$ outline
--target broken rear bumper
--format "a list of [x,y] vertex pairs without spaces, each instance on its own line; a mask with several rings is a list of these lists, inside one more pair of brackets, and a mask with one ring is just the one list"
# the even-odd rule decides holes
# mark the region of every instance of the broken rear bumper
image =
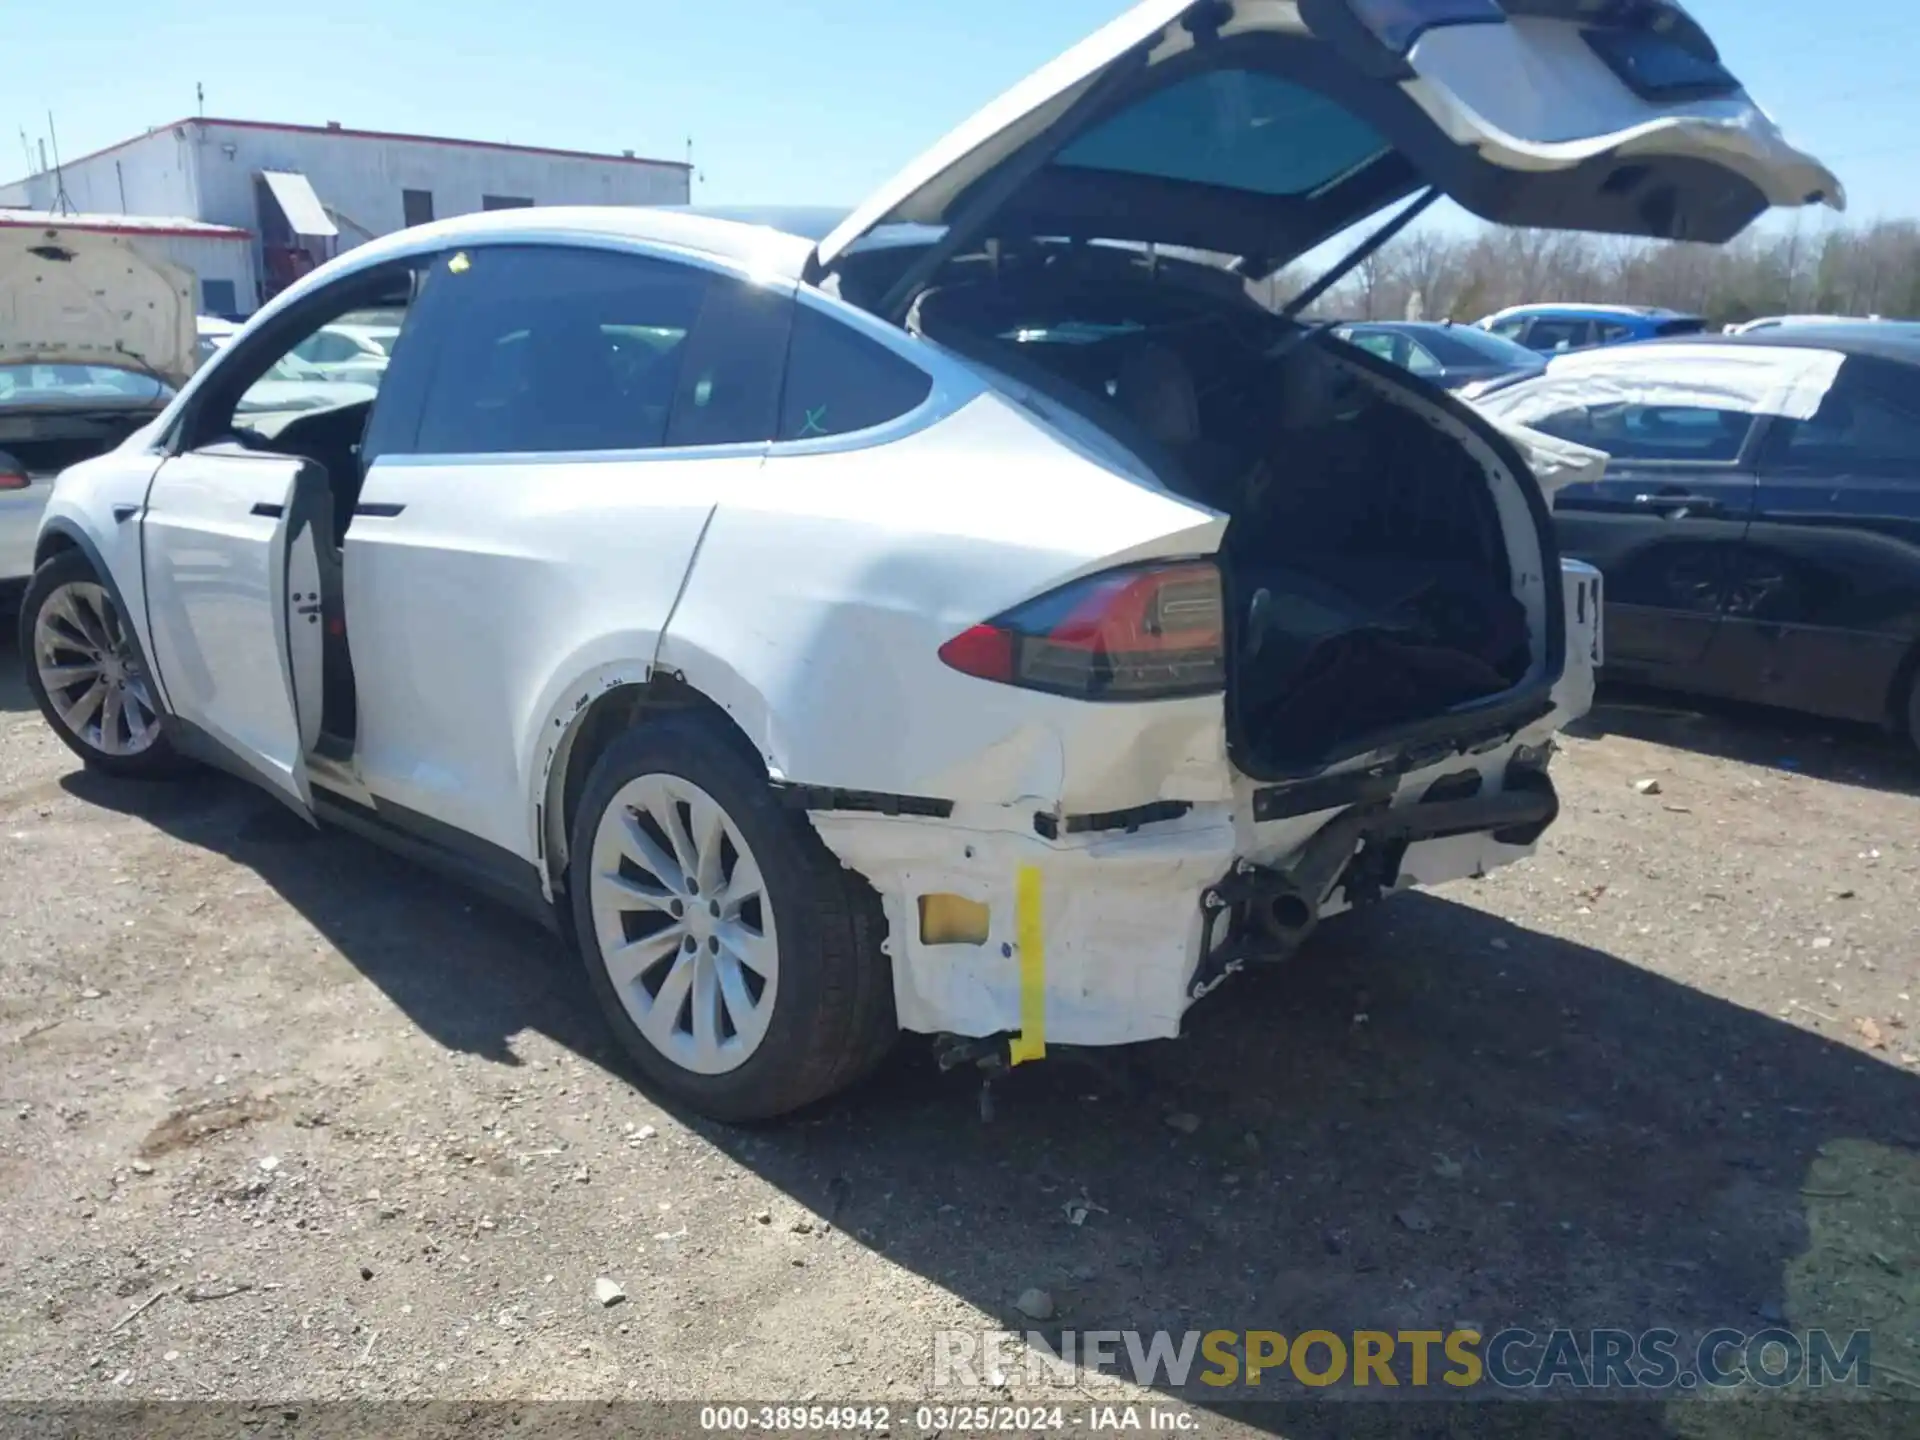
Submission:
[[[1008,811],[940,818],[818,811],[810,817],[830,849],[875,886],[886,909],[897,1013],[902,1028],[922,1033],[1014,1037],[1014,1058],[1028,1058],[1046,1044],[1111,1045],[1177,1036],[1186,1008],[1234,970],[1255,960],[1284,958],[1321,918],[1403,889],[1481,874],[1525,856],[1558,809],[1545,769],[1503,763],[1495,779],[1469,767],[1431,778],[1411,805],[1387,802],[1261,824],[1236,822],[1234,806],[1205,806],[1128,830],[1042,836],[1027,809],[1022,830]],[[922,898],[950,895],[984,909],[980,942],[927,943]]]
[[[846,807],[825,794],[806,807],[828,848],[873,885],[884,903],[899,1022],[905,1030],[977,1038],[1011,1036],[1016,1060],[1047,1044],[1112,1045],[1177,1036],[1185,1010],[1239,965],[1286,955],[1298,942],[1299,892],[1320,893],[1305,926],[1390,893],[1487,874],[1527,856],[1559,811],[1547,767],[1555,733],[1588,711],[1603,653],[1601,576],[1589,565],[1561,562],[1569,645],[1548,713],[1479,754],[1451,755],[1414,773],[1379,776],[1350,771],[1305,786],[1262,786],[1239,776],[1229,802],[1156,802],[1128,812],[1062,819],[1040,805],[936,805],[931,813],[880,813]],[[986,912],[980,943],[927,943],[921,921],[922,896],[957,896]]]

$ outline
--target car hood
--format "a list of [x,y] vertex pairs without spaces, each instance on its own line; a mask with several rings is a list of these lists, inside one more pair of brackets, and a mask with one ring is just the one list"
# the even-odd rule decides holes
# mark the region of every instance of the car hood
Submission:
[[45,225],[0,227],[0,364],[19,363],[110,366],[146,372],[177,390],[192,373],[197,361],[193,275],[184,269],[140,251],[129,237],[62,225],[58,216],[48,216]]
[[[1417,7],[1377,0],[1146,0],[989,104],[881,187],[818,245],[812,270],[823,275],[877,227],[907,222],[951,227],[953,243],[1048,235],[1186,246],[1238,258],[1244,272],[1265,276],[1369,215],[1430,185],[1493,222],[1723,243],[1771,206],[1845,202],[1832,172],[1794,147],[1721,65],[1709,39],[1673,0],[1604,7],[1580,0],[1433,0]],[[1381,17],[1440,16],[1414,25]]]

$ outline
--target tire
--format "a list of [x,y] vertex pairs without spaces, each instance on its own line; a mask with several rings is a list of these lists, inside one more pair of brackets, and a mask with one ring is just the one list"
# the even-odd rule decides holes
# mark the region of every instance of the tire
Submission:
[[621,1043],[648,1080],[706,1117],[734,1123],[772,1119],[846,1088],[878,1064],[897,1037],[890,962],[881,948],[886,926],[878,898],[862,878],[839,863],[802,817],[781,807],[757,762],[695,713],[679,712],[646,722],[612,742],[587,779],[572,829],[568,882],[572,927],[596,997]]
[[[19,615],[19,645],[29,690],[54,733],[90,768],[121,778],[168,779],[191,767],[173,747],[137,647],[113,597],[83,553],[67,549],[41,565],[27,585]],[[68,685],[58,683],[62,673],[72,676]]]
[[1905,733],[1910,745],[1920,750],[1920,668],[1917,669],[1909,681],[1904,710]]

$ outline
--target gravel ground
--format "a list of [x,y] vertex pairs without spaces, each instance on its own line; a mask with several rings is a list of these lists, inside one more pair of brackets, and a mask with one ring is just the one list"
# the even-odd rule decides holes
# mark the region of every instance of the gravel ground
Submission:
[[[939,1074],[911,1043],[859,1092],[781,1128],[731,1132],[661,1107],[631,1085],[570,958],[544,933],[351,837],[308,831],[268,799],[221,779],[135,788],[83,774],[31,711],[10,649],[0,652],[0,797],[0,1399],[881,1399],[926,1395],[934,1329],[1022,1326],[1021,1293],[1048,1290],[1059,1328],[1395,1329],[1814,1325],[1875,1330],[1876,1388],[1920,1397],[1920,763],[1887,742],[1744,714],[1695,715],[1617,696],[1571,740],[1557,770],[1567,812],[1534,862],[1331,925],[1292,967],[1242,977],[1200,1007],[1185,1040],[1023,1069],[995,1086],[996,1118],[981,1122],[977,1081]],[[1673,1404],[1609,1419],[1610,1435],[1850,1434],[1895,1406],[1821,1405],[1818,1423],[1747,1405]],[[1240,1418],[1286,1434],[1356,1435],[1389,1407],[1341,1405],[1344,1418],[1271,1410]]]

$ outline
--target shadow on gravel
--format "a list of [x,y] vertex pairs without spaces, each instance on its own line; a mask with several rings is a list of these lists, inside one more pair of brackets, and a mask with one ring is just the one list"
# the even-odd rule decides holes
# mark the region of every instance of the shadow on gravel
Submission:
[[[980,1120],[977,1079],[936,1075],[923,1046],[905,1045],[870,1084],[788,1124],[744,1132],[690,1121],[712,1143],[872,1249],[1015,1329],[1332,1332],[1570,1327],[1679,1330],[1683,1363],[1709,1328],[1873,1329],[1875,1363],[1920,1377],[1920,1076],[1585,947],[1515,926],[1449,899],[1418,894],[1331,925],[1293,968],[1242,976],[1195,1011],[1187,1039],[1024,1068],[995,1084],[996,1118]],[[87,801],[123,809],[252,868],[438,1042],[511,1065],[508,1037],[531,1026],[610,1069],[621,1069],[574,962],[548,934],[345,835],[311,833],[269,800],[224,780],[138,790],[75,773],[65,783]],[[1165,1387],[1188,1403],[1286,1437],[1532,1434],[1731,1437],[1920,1433],[1920,1411],[1886,1405],[1818,1404],[1803,1414],[1736,1404],[1488,1406],[1353,1403],[1353,1390],[1307,1392],[1277,1373],[1260,1390]],[[1012,1308],[1029,1286],[1050,1291],[1059,1317],[1038,1328]],[[899,1336],[928,1357],[932,1336]]]
[[25,714],[35,711],[36,706],[26,680],[23,653],[17,642],[18,613],[0,598],[0,714]]
[[1584,739],[1615,735],[1835,782],[1899,794],[1920,795],[1920,752],[1909,742],[1867,725],[1850,724],[1754,705],[1681,696],[1614,683],[1603,688],[1591,713],[1567,728],[1570,734]]
[[77,769],[61,779],[63,787],[86,802],[133,814],[184,841],[221,854],[255,872],[438,1044],[506,1065],[517,1065],[510,1038],[521,1030],[536,1029],[587,1058],[611,1067],[616,1044],[599,1020],[579,963],[553,934],[524,918],[354,836],[334,830],[316,831],[265,793],[212,771],[169,784],[129,784]]

